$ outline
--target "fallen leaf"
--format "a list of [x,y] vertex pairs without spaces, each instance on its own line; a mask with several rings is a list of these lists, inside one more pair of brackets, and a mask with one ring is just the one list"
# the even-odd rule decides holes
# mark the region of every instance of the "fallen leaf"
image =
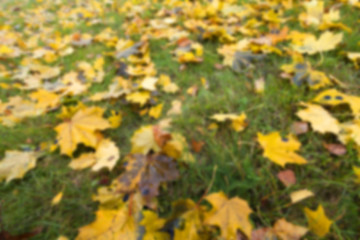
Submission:
[[353,166],[353,170],[357,179],[355,181],[358,183],[360,183],[360,167]]
[[0,182],[5,179],[8,184],[11,180],[15,179],[19,179],[23,178],[28,171],[34,168],[35,168],[37,160],[35,152],[29,151],[25,152],[17,151],[7,151],[5,152],[5,156],[0,162]]
[[288,163],[297,164],[305,164],[307,163],[306,159],[295,153],[295,151],[299,150],[301,145],[299,141],[298,141],[291,135],[289,135],[285,138],[281,137],[280,132],[274,132],[264,135],[258,132],[258,141],[264,150],[263,155],[268,158],[273,162],[283,167]]
[[79,240],[87,240],[91,239],[95,240],[116,239],[137,240],[140,234],[138,230],[137,231],[138,225],[139,214],[135,211],[131,211],[132,206],[128,203],[122,203],[118,208],[114,209],[99,209],[96,213],[96,217],[95,221],[88,225],[80,228],[78,236],[74,239]]
[[104,110],[99,107],[88,107],[90,108],[81,109],[75,113],[72,118],[59,125],[55,127],[55,131],[56,131],[58,135],[57,137],[60,148],[62,154],[65,154],[71,156],[74,151],[79,143],[81,143],[87,146],[95,147],[97,143],[97,138],[95,132],[98,130],[103,130],[109,128],[110,126],[109,122],[105,119],[102,118]]
[[346,154],[347,152],[347,150],[345,146],[341,144],[331,144],[323,143],[323,145],[330,153],[335,155],[338,156],[342,156]]
[[143,218],[139,224],[145,227],[145,233],[142,239],[145,240],[170,240],[170,237],[168,233],[160,231],[164,226],[166,222],[166,219],[159,218],[156,213],[153,212],[148,210],[146,210],[142,212]]
[[128,193],[133,191],[139,189],[144,198],[146,198],[148,201],[155,197],[159,194],[159,188],[160,184],[166,182],[175,180],[179,177],[179,173],[176,167],[176,163],[173,159],[163,155],[152,155],[148,156],[137,154],[128,156],[127,160],[126,171],[120,175],[117,179],[118,183],[117,190],[121,192]]
[[149,125],[148,126],[144,126],[137,130],[133,135],[131,139],[132,147],[131,152],[134,153],[148,154],[152,149],[155,153],[156,152],[160,151],[160,148],[156,141],[154,134],[153,126]]
[[309,131],[309,127],[307,122],[301,122],[297,121],[292,124],[290,128],[291,128],[291,132],[296,135],[300,135],[308,132]]
[[294,204],[303,200],[310,197],[314,196],[314,193],[306,189],[302,189],[304,190],[299,190],[291,193],[290,196],[292,204]]
[[205,219],[205,223],[211,225],[215,225],[220,227],[221,232],[221,236],[225,239],[234,239],[237,234],[237,230],[242,231],[249,239],[251,236],[252,226],[249,220],[249,216],[252,212],[247,202],[240,198],[236,197],[229,199],[226,196],[223,192],[209,194],[205,199],[210,202],[213,208],[211,210],[207,215]]
[[202,149],[205,144],[205,142],[201,141],[196,141],[193,139],[192,138],[191,144],[192,150],[197,153],[199,153]]
[[315,53],[329,51],[333,49],[341,42],[343,37],[343,33],[341,33],[335,34],[329,31],[328,31],[324,33],[317,40],[315,36],[308,36],[300,46],[293,45],[293,49],[298,52],[301,53],[306,53],[310,55],[317,54]]
[[310,122],[311,125],[314,130],[318,132],[323,134],[328,133],[332,133],[336,135],[340,132],[340,124],[337,119],[336,119],[330,115],[330,113],[320,106],[315,104],[305,103],[300,104],[305,107],[306,107],[306,109],[300,110],[296,113],[297,116],[304,121]]
[[273,230],[278,237],[282,240],[300,240],[308,231],[308,229],[304,227],[296,225],[293,224],[288,222],[283,218],[278,220],[277,220],[274,225]]
[[317,210],[314,211],[308,208],[304,208],[304,211],[309,225],[309,229],[319,237],[324,237],[329,231],[332,224],[332,221],[328,219],[326,215],[322,206],[323,205],[319,205],[317,209]]
[[292,185],[296,184],[296,178],[294,172],[291,170],[286,170],[279,172],[277,175],[278,179],[287,187],[288,187]]
[[59,192],[52,200],[51,203],[52,206],[58,205],[61,201],[63,196],[63,192]]

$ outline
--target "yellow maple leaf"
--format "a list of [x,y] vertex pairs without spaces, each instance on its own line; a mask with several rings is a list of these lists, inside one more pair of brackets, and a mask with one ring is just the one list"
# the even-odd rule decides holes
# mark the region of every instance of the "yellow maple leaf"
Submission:
[[77,235],[76,240],[107,240],[112,239],[137,240],[139,235],[137,222],[138,218],[138,214],[134,213],[130,214],[128,203],[124,203],[116,209],[101,209],[96,212],[96,218],[94,222],[86,226],[80,228],[78,236]]
[[144,91],[137,91],[139,92],[134,92],[126,96],[126,100],[132,103],[135,103],[141,105],[139,106],[143,106],[150,98],[150,92]]
[[148,113],[150,117],[155,118],[153,119],[158,119],[160,116],[162,112],[163,107],[163,103],[162,103],[160,104],[159,104],[150,108],[149,113]]
[[25,174],[36,166],[36,163],[37,159],[35,153],[31,151],[26,152],[16,151],[7,151],[6,150],[4,159],[0,162],[0,182],[5,179],[7,183],[14,179],[19,179],[23,178]]
[[333,133],[337,135],[340,131],[340,124],[337,119],[331,116],[331,114],[319,105],[307,103],[301,103],[302,106],[306,107],[306,109],[301,110],[296,113],[297,116],[304,121],[310,122],[313,129],[318,132],[323,134],[328,133]]
[[316,96],[313,100],[314,102],[319,103],[324,105],[335,106],[342,104],[348,104],[350,107],[355,117],[360,117],[360,97],[345,94],[335,89],[330,89],[323,91]]
[[169,234],[165,232],[161,232],[160,229],[164,227],[166,220],[161,218],[159,218],[157,214],[151,211],[147,210],[143,211],[143,218],[139,225],[141,225],[145,227],[145,233],[142,239],[145,240],[169,240],[170,238]]
[[306,159],[294,152],[299,150],[302,144],[298,141],[290,134],[285,138],[282,138],[279,132],[273,132],[265,135],[258,133],[258,141],[264,150],[263,155],[268,158],[275,163],[283,167],[288,163],[299,164],[305,164],[307,163]]
[[160,151],[160,147],[158,145],[155,140],[153,129],[153,126],[149,125],[148,126],[144,126],[137,130],[131,138],[132,148],[131,152],[133,153],[137,153],[146,154],[151,150],[155,151],[156,152]]
[[73,117],[69,120],[56,126],[55,129],[58,135],[58,143],[60,147],[61,153],[71,156],[73,152],[77,147],[78,144],[82,143],[87,146],[95,147],[97,143],[97,137],[94,131],[107,129],[111,126],[108,121],[102,117],[104,110],[99,107],[90,107],[88,108],[81,109],[75,113]]
[[37,101],[37,103],[36,107],[42,109],[53,108],[57,106],[60,102],[60,98],[57,94],[41,89],[37,90],[39,91],[34,92],[29,95],[30,97],[31,98]]
[[249,220],[249,216],[252,211],[249,206],[248,203],[240,198],[236,197],[229,199],[227,197],[223,192],[209,194],[205,199],[210,202],[213,207],[211,211],[207,215],[205,218],[205,222],[206,224],[219,226],[221,231],[221,236],[225,239],[235,239],[237,234],[237,230],[241,230],[249,239],[251,235],[252,226]]
[[115,166],[120,157],[120,151],[114,142],[109,139],[102,139],[96,147],[96,153],[86,153],[77,158],[72,160],[69,164],[69,167],[76,170],[81,170],[88,167],[92,166],[92,171],[97,171],[103,168],[107,168],[111,171]]
[[293,49],[298,52],[301,53],[306,53],[310,55],[317,54],[315,53],[329,51],[335,48],[337,44],[338,44],[342,41],[343,35],[342,33],[335,34],[329,31],[327,31],[321,35],[319,39],[318,38],[317,40],[315,36],[309,36],[305,38],[302,44],[303,45],[297,46],[298,45],[293,45]]
[[319,205],[317,209],[317,210],[314,211],[308,208],[304,209],[306,217],[307,217],[309,226],[309,229],[319,237],[323,237],[329,232],[332,221],[328,219],[326,215],[322,206],[323,205]]
[[203,220],[202,207],[198,207],[192,200],[188,199],[184,200],[180,200],[176,202],[173,204],[174,208],[185,209],[187,210],[180,216],[180,220],[183,222],[183,226],[179,228],[175,228],[174,235],[174,240],[201,240],[202,238],[203,237],[199,234],[203,228]]
[[302,238],[308,231],[308,229],[304,227],[292,224],[293,223],[288,222],[283,218],[278,220],[277,220],[274,225],[273,228],[274,233],[282,240],[297,240]]

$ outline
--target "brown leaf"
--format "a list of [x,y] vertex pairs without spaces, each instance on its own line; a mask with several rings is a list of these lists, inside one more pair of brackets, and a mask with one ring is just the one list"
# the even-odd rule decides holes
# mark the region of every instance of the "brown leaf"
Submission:
[[252,231],[252,240],[277,240],[277,238],[272,229],[273,228],[260,228]]
[[171,134],[168,133],[163,131],[162,130],[159,126],[154,126],[153,129],[154,139],[158,146],[162,148],[165,144],[168,141],[172,139]]
[[0,239],[3,240],[27,240],[37,235],[42,232],[42,227],[37,227],[30,232],[14,236],[15,235],[12,235],[6,231],[4,231],[0,232]]
[[300,135],[308,132],[309,130],[309,128],[308,123],[299,121],[298,122],[294,122],[291,126],[291,132],[297,135]]
[[341,156],[346,154],[347,152],[347,150],[345,146],[341,144],[328,144],[324,142],[323,145],[330,153],[337,156]]
[[286,170],[279,172],[277,175],[278,179],[287,187],[288,187],[296,183],[296,178],[294,172],[291,170]]
[[179,177],[179,173],[176,167],[176,162],[171,158],[164,155],[147,155],[136,154],[132,155],[129,155],[126,167],[126,171],[118,177],[118,183],[117,191],[125,193],[133,192],[139,188],[141,193],[145,199],[149,203],[151,199],[159,194],[159,187],[161,183],[169,181],[173,181]]
[[202,141],[197,141],[193,139],[192,138],[191,144],[192,150],[197,153],[199,153],[204,145],[205,143]]
[[176,44],[177,42],[178,47],[185,47],[191,44],[191,40],[185,37],[182,37],[184,38],[179,38],[181,39],[177,40]]
[[223,65],[219,63],[215,63],[214,66],[215,69],[220,70],[224,69],[224,65]]

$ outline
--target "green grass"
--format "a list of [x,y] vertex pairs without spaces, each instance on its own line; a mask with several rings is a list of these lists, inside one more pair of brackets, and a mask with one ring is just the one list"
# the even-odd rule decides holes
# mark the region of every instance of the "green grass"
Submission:
[[[334,141],[333,137],[320,135],[311,131],[299,137],[302,144],[301,153],[310,163],[302,166],[290,165],[286,167],[296,173],[297,185],[286,188],[277,180],[276,175],[282,169],[262,156],[262,151],[256,142],[256,132],[279,131],[285,135],[289,133],[291,124],[299,119],[295,116],[299,102],[311,100],[317,93],[304,86],[296,87],[287,80],[279,78],[280,66],[291,61],[290,57],[282,57],[272,54],[256,64],[254,69],[247,69],[244,73],[238,74],[228,69],[216,70],[213,65],[222,61],[216,50],[221,44],[214,42],[204,42],[204,63],[190,65],[183,71],[179,70],[180,66],[171,54],[172,47],[162,48],[167,42],[162,40],[150,40],[151,57],[159,73],[167,73],[182,90],[177,95],[161,94],[159,100],[165,103],[164,114],[170,107],[170,100],[183,99],[182,114],[174,119],[172,132],[181,132],[190,142],[192,138],[206,143],[202,151],[195,155],[196,163],[180,167],[181,178],[163,187],[159,199],[159,212],[164,216],[168,216],[171,210],[171,202],[183,198],[200,199],[208,187],[212,177],[214,166],[218,166],[211,192],[222,191],[231,196],[238,196],[248,201],[254,212],[251,217],[254,227],[271,226],[276,219],[283,217],[305,227],[307,223],[303,211],[304,207],[316,208],[318,204],[323,204],[327,214],[334,222],[331,232],[325,239],[360,239],[358,220],[360,216],[360,186],[354,184],[352,166],[360,164],[356,151],[349,145],[347,155],[335,158],[323,148],[322,144],[325,140]],[[23,179],[13,181],[8,184],[0,183],[0,229],[15,235],[28,232],[37,227],[43,227],[43,231],[32,239],[55,239],[61,234],[73,239],[77,234],[77,229],[92,222],[98,205],[91,197],[99,186],[107,185],[123,171],[121,160],[111,174],[106,171],[94,173],[89,170],[73,171],[67,166],[70,161],[68,157],[60,156],[58,150],[53,153],[48,153],[39,159],[36,168],[28,172]],[[36,148],[41,142],[53,142],[56,135],[53,128],[61,121],[55,117],[57,112],[32,119],[28,119],[11,128],[0,125],[0,157],[4,156],[5,150]],[[346,33],[344,39],[344,48],[323,55],[324,60],[316,69],[334,75],[352,87],[346,91],[356,95],[360,94],[358,82],[360,72],[338,52],[342,51],[359,51],[360,47],[357,43],[360,39],[357,21],[360,11],[344,6],[342,10],[343,22],[354,30],[351,34]],[[124,114],[123,124],[117,129],[105,131],[105,135],[117,143],[123,155],[130,152],[130,139],[135,130],[144,125],[158,122],[147,117],[141,117],[121,101],[95,103],[109,110],[121,110]],[[243,132],[237,133],[224,126],[215,132],[207,129],[210,116],[218,112],[231,113],[246,112],[250,124]],[[61,65],[64,73],[74,69],[76,63],[83,60],[92,62],[92,57],[102,53],[108,49],[101,44],[94,44],[77,50],[74,54],[59,60],[53,65]],[[96,34],[106,26],[112,27],[119,35],[124,36],[121,27],[123,17],[111,11],[105,19],[112,19],[109,24],[89,27],[81,23],[72,31],[60,29],[63,34],[79,31]],[[115,74],[115,67],[111,58],[106,58],[106,76],[103,84],[94,84],[86,95],[105,90]],[[289,194],[293,191],[306,188],[311,189],[317,196],[289,207]],[[263,95],[255,94],[251,88],[254,80],[263,76],[266,81],[266,88]],[[26,91],[5,90],[0,88],[0,99],[5,102],[10,96],[27,95]],[[64,191],[64,197],[59,205],[51,207],[51,200],[59,191]],[[187,95],[186,90],[195,84],[200,88],[198,94],[195,98]],[[205,77],[209,83],[209,90],[201,87],[200,77]],[[29,1],[24,10],[41,5],[33,1]],[[314,67],[319,61],[319,55],[309,58]],[[73,102],[83,99],[83,95],[69,100]],[[309,234],[307,239],[318,239],[313,235]],[[145,17],[151,18],[152,12],[147,12]],[[21,22],[19,18],[14,18],[13,23]],[[9,82],[5,79],[0,81]]]

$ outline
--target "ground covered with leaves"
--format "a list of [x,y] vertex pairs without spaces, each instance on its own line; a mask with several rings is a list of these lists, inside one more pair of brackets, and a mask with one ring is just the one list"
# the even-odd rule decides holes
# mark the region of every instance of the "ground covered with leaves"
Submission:
[[277,239],[285,240],[308,239],[360,239],[360,87],[359,82],[360,40],[360,2],[356,0],[309,1],[281,0],[240,1],[234,0],[190,1],[182,0],[2,0],[0,7],[0,239],[39,239],[204,240]]

